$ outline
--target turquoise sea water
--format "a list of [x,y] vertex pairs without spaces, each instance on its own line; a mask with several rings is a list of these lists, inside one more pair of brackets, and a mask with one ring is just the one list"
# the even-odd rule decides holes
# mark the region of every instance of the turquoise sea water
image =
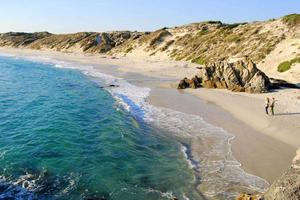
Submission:
[[169,199],[176,197],[183,200],[185,196],[194,200],[193,175],[183,154],[179,143],[169,138],[164,137],[159,130],[152,127],[137,116],[132,115],[121,107],[112,96],[97,83],[93,81],[79,71],[68,69],[57,68],[53,65],[29,61],[12,57],[0,57],[0,199],[87,199],[92,197],[121,200],[132,199]]

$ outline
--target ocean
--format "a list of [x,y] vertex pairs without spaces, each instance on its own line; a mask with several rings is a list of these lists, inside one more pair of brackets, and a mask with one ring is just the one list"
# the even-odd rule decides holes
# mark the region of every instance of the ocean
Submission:
[[148,125],[137,114],[133,115],[124,108],[108,91],[101,87],[101,83],[93,81],[78,70],[57,68],[54,64],[46,64],[8,57],[0,57],[0,64],[0,199],[79,199],[96,198],[117,199],[169,199],[176,196],[181,197],[192,194],[193,175],[180,149],[181,147],[179,143],[164,136],[156,129]]
[[[232,155],[230,141],[235,137],[221,128],[208,124],[199,116],[193,116],[165,108],[154,107],[146,101],[150,92],[150,88],[136,86],[121,78],[102,73],[90,66],[82,66],[46,58],[7,56],[0,56],[0,199],[115,199],[130,200],[141,199],[145,200],[182,199],[204,199],[203,195],[209,198],[232,199],[240,191],[264,191],[268,185],[267,181],[243,171],[240,164]],[[196,141],[204,146],[197,150],[198,157],[193,156],[191,144]]]

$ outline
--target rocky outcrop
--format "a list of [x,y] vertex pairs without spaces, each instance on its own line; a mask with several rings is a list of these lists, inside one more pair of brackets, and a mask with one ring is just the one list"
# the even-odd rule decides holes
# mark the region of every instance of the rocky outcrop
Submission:
[[300,148],[296,151],[296,155],[293,160],[291,167],[277,180],[273,183],[265,194],[258,194],[254,195],[248,194],[242,194],[235,199],[238,200],[299,200],[300,198]]
[[264,200],[299,200],[300,198],[300,149],[298,149],[296,157],[293,160],[291,167],[276,181],[270,186],[269,190],[265,193],[264,198]]
[[232,91],[239,92],[260,93],[268,91],[270,85],[270,81],[268,77],[261,71],[257,68],[254,62],[247,58],[232,63],[227,61],[221,61],[209,64],[204,67],[199,68],[199,73],[194,78],[190,80],[186,78],[180,81],[178,87],[179,89],[190,88],[196,88],[201,86],[207,88],[212,88],[227,89]]

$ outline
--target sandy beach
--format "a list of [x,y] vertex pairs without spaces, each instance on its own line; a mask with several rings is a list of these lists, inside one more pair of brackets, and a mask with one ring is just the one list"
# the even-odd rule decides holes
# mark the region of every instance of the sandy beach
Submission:
[[[43,59],[43,57],[93,66],[100,71],[128,79],[128,81],[134,84],[151,88],[151,93],[148,101],[153,105],[168,108],[188,114],[199,115],[208,122],[216,126],[221,127],[235,136],[231,143],[234,157],[242,164],[242,168],[247,172],[263,178],[271,183],[277,178],[289,167],[296,150],[300,145],[300,91],[296,89],[287,89],[265,94],[255,94],[235,93],[223,90],[191,89],[180,91],[174,88],[179,79],[192,76],[197,72],[196,65],[182,61],[178,62],[164,59],[159,60],[130,58],[126,57],[114,58],[106,56],[96,56],[79,54],[69,54],[53,52],[25,50],[5,49],[1,48],[0,53],[22,56],[30,56]],[[264,112],[264,99],[267,97],[275,97],[276,101],[275,116],[266,116]],[[194,144],[193,155],[197,154],[197,144]]]
[[[297,148],[284,142],[284,140],[277,139],[270,136],[263,129],[260,131],[256,129],[256,126],[262,126],[259,120],[255,123],[251,124],[245,123],[242,119],[246,121],[248,118],[241,118],[240,114],[235,112],[235,105],[246,106],[243,100],[234,98],[234,94],[227,93],[222,91],[212,91],[205,89],[191,90],[187,92],[173,91],[164,88],[154,89],[150,98],[155,105],[163,106],[178,110],[180,111],[203,116],[205,120],[212,124],[223,128],[229,132],[235,135],[235,137],[232,143],[233,154],[242,164],[243,169],[250,173],[262,177],[271,183],[283,173],[288,168]],[[266,119],[269,123],[269,121],[279,126],[279,122],[274,122],[273,119]],[[167,98],[162,99],[158,97],[164,94],[168,94]],[[249,107],[245,112],[252,112]],[[225,106],[228,104],[232,105],[233,108]],[[272,130],[266,129],[271,132],[276,127],[271,127]],[[261,112],[261,116],[265,117],[263,112]],[[224,102],[228,99],[226,105]],[[289,136],[291,137],[298,138],[295,136]],[[212,95],[214,99],[209,95]],[[258,107],[257,105],[252,107]]]

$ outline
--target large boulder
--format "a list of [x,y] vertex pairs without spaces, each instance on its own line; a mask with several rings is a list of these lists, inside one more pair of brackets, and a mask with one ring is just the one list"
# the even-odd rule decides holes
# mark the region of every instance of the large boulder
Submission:
[[270,85],[270,81],[268,77],[261,71],[260,71],[252,61],[246,58],[232,63],[226,61],[222,61],[211,63],[200,69],[198,76],[202,79],[202,86],[208,88],[214,88],[227,89],[238,92],[261,93],[267,91]]

